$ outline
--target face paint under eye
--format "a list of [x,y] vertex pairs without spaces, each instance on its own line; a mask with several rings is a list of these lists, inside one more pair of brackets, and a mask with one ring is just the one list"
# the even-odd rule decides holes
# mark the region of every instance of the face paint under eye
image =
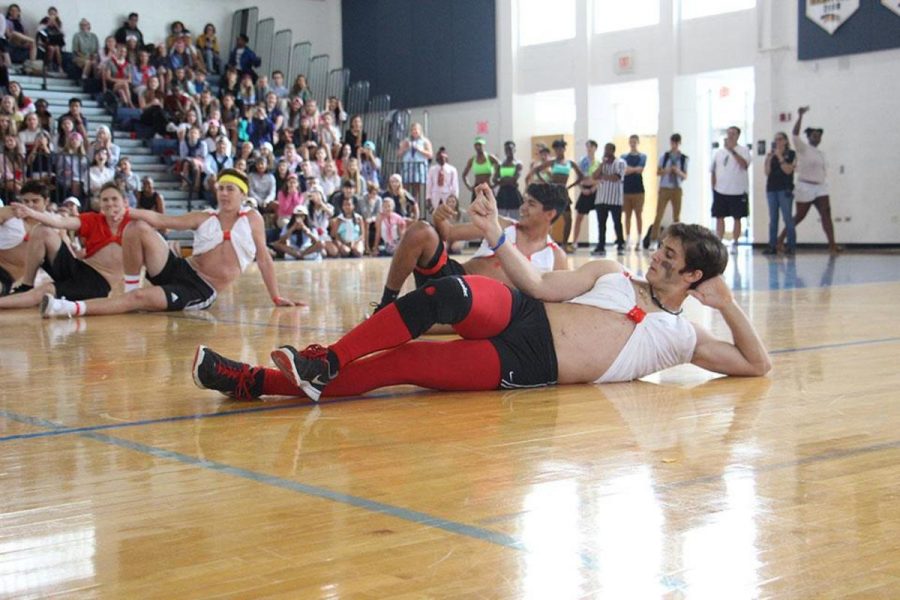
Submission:
[[659,265],[665,270],[665,276],[667,279],[671,277],[674,271],[674,267],[670,261],[666,260],[662,260]]

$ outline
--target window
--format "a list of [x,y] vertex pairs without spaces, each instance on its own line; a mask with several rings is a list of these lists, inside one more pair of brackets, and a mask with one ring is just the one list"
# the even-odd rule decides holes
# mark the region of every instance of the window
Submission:
[[681,0],[681,18],[685,20],[756,8],[756,0]]
[[575,105],[575,90],[571,88],[539,92],[534,94],[534,134],[541,135],[564,133],[573,131],[576,116]]
[[524,46],[540,44],[575,38],[575,0],[557,0],[550,2],[543,0],[519,0],[519,45]]
[[620,0],[595,0],[594,7],[594,14],[595,32],[600,33],[620,31],[659,24],[660,12],[659,0],[628,0],[624,2]]

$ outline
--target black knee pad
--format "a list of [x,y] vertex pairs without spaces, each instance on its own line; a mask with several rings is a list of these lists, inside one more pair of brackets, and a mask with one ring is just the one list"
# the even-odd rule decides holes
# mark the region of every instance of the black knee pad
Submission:
[[397,299],[395,303],[400,315],[413,337],[423,334],[435,323],[454,324],[464,320],[472,308],[472,296],[471,289],[462,277],[453,276],[437,279],[418,289]]

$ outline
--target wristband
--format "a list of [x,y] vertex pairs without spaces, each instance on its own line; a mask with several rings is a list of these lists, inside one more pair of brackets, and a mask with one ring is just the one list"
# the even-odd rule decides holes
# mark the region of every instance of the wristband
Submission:
[[496,253],[501,246],[506,242],[505,230],[498,239],[497,243],[494,246],[490,247],[491,252]]

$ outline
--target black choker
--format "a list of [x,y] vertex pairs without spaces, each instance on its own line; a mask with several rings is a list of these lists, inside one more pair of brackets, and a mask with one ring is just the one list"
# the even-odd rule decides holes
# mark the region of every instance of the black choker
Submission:
[[672,311],[665,307],[657,297],[654,292],[652,284],[648,283],[651,299],[655,305],[663,311],[674,316],[679,316],[683,312],[683,308],[676,311]]

